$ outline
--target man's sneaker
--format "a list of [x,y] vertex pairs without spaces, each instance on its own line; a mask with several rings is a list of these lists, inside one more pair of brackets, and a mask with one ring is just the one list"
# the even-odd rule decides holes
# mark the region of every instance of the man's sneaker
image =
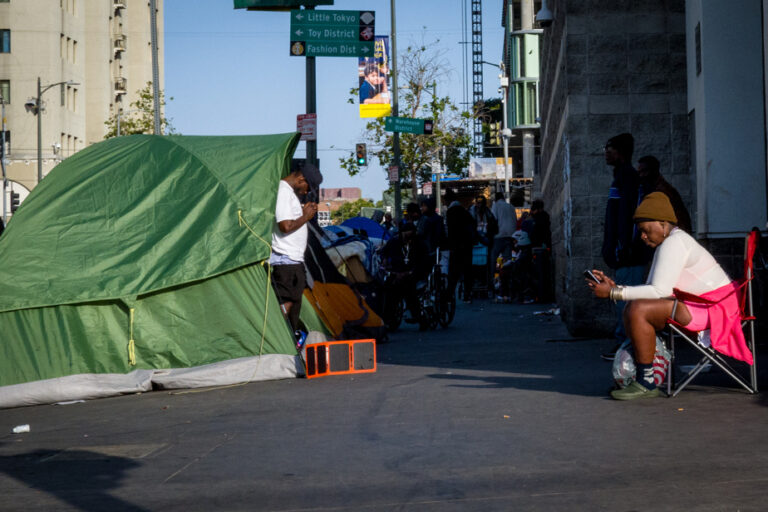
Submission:
[[653,389],[649,389],[636,381],[632,381],[628,386],[622,389],[615,390],[610,393],[612,398],[622,401],[646,398],[653,398],[658,397],[660,393],[658,387]]
[[305,331],[300,330],[296,330],[294,334],[296,339],[296,347],[298,351],[302,350],[306,342],[307,334]]

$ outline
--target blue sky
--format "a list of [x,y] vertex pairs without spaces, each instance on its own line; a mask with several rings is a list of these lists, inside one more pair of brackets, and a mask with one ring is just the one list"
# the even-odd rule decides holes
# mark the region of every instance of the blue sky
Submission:
[[[187,135],[223,135],[280,133],[296,131],[296,115],[305,113],[305,59],[289,55],[289,14],[284,12],[253,12],[233,9],[233,0],[165,0],[165,49],[165,95],[174,99],[166,105],[166,114],[178,132]],[[365,120],[359,118],[357,105],[347,103],[349,89],[357,86],[357,64],[355,58],[317,57],[318,155],[324,177],[323,187],[361,187],[364,197],[379,199],[387,187],[386,174],[374,160],[362,174],[351,178],[338,164],[338,158],[351,154],[364,129]],[[439,95],[449,94],[457,105],[462,101],[462,7],[465,0],[401,0],[396,3],[397,45],[401,52],[409,43],[434,42],[446,50],[451,69],[451,79],[437,86]],[[483,59],[498,63],[502,53],[501,0],[483,0]],[[376,11],[376,35],[390,35],[390,0],[336,0],[335,4],[320,9]],[[484,65],[484,94],[485,98],[498,96],[498,69]],[[296,152],[296,157],[304,157],[303,141]]]

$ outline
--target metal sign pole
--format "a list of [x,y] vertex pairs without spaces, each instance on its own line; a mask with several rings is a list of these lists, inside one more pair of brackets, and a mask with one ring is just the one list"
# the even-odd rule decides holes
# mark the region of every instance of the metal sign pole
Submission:
[[159,94],[159,73],[158,54],[157,31],[157,19],[156,0],[150,0],[150,24],[151,46],[152,79],[153,87],[154,119],[154,134],[159,135],[163,135],[160,119],[160,107],[161,109]]
[[[393,87],[392,94],[393,98],[392,113],[393,118],[399,115],[398,108],[397,61],[396,26],[396,13],[395,0],[391,0],[391,28],[392,56],[392,67]],[[400,153],[399,132],[394,132],[393,137],[393,156],[394,164],[397,168],[398,178],[395,184],[394,196],[395,202],[395,219],[399,225],[401,218],[401,212],[402,202],[400,182]]]
[[[306,113],[311,114],[316,113],[316,64],[315,57],[305,56],[306,82]],[[315,137],[315,140],[306,140],[305,143],[307,164],[317,167],[317,141]],[[314,10],[314,6],[305,6],[305,10]]]
[[507,106],[509,86],[509,79],[506,73],[503,61],[500,65],[501,73],[500,77],[502,90],[503,120],[502,138],[503,142],[504,172],[504,193],[506,202],[510,203],[510,195],[509,180],[510,176],[508,148],[509,146],[510,131],[508,127]]
[[4,97],[0,94],[0,114],[2,117],[2,132],[1,137],[2,149],[0,159],[0,165],[2,169],[3,189],[3,210],[2,219],[4,227],[7,222],[7,198],[6,194],[7,186],[7,179],[5,163],[6,154],[6,128],[5,105]]

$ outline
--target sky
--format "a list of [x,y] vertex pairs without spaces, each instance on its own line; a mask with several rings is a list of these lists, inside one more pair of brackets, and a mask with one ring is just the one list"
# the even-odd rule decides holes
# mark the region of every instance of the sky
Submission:
[[[164,60],[165,94],[167,99],[166,115],[177,132],[186,135],[236,135],[296,132],[296,115],[305,113],[305,58],[289,56],[290,13],[235,10],[233,0],[164,0]],[[386,175],[374,157],[362,174],[351,177],[339,166],[339,158],[349,156],[362,138],[366,120],[359,118],[358,105],[347,103],[350,88],[357,87],[357,58],[316,57],[318,158],[324,178],[322,188],[360,187],[364,197],[378,200],[388,187]],[[410,44],[429,43],[445,50],[450,69],[449,79],[436,85],[440,96],[448,94],[457,105],[463,101],[462,42],[463,4],[470,5],[470,0],[400,0],[396,5],[397,46],[400,54]],[[483,0],[483,60],[496,63],[501,60],[503,36],[501,21],[502,0]],[[376,14],[376,35],[391,35],[390,0],[336,0],[333,6],[322,6],[317,9],[350,10],[374,10]],[[484,65],[484,98],[498,97],[498,68]],[[302,141],[294,156],[304,158],[305,149]]]

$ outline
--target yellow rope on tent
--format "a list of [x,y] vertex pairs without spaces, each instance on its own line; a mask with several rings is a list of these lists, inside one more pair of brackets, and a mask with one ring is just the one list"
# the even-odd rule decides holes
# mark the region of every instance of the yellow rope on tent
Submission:
[[[265,293],[265,308],[262,332],[257,363],[251,378],[244,382],[228,385],[198,390],[189,390],[171,393],[172,394],[183,394],[204,392],[217,389],[223,389],[241,386],[251,382],[256,375],[263,355],[263,347],[264,343],[268,317],[269,294],[271,286],[271,266],[267,265],[267,279]],[[243,217],[242,210],[238,210],[238,221],[240,227],[244,226],[258,239],[266,244],[271,255],[271,245],[255,232],[248,224]],[[263,267],[269,261],[265,259],[260,262]]]
[[[254,371],[254,377],[263,354],[263,348],[268,316],[269,292],[271,285],[271,265],[267,265],[267,272],[268,276],[265,293],[265,309],[261,340],[259,350],[259,359],[255,370]],[[242,214],[242,210],[238,209],[238,220],[241,227],[244,225],[255,237],[264,243],[268,248],[271,255],[271,244],[267,242],[252,229],[245,220]],[[267,260],[262,260],[261,265],[264,266]]]
[[128,346],[128,351],[129,363],[132,367],[136,365],[135,349],[135,343],[133,333],[133,329],[135,310],[134,308],[130,308],[130,334]]

